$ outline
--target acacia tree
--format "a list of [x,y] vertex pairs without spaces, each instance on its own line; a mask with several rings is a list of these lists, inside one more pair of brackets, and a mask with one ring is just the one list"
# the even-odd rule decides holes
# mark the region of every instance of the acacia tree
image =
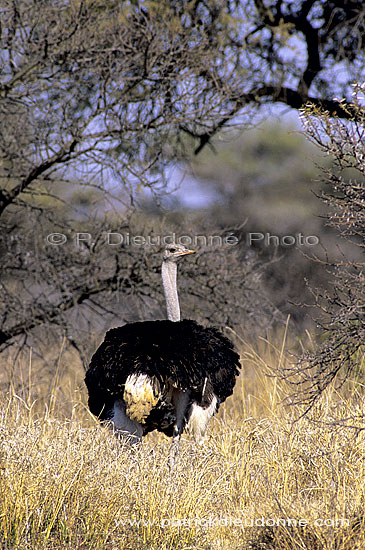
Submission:
[[[329,257],[326,263],[332,274],[332,286],[328,289],[311,289],[317,312],[317,323],[322,333],[322,343],[312,352],[305,353],[296,365],[282,371],[280,375],[287,379],[297,389],[294,396],[294,401],[306,405],[308,411],[333,381],[340,387],[354,371],[360,371],[360,365],[365,339],[365,264],[360,253],[357,258],[350,258],[343,255],[342,260],[333,264]],[[327,112],[311,106],[303,111],[303,119],[307,137],[322,151],[333,159],[332,167],[326,169],[322,168],[322,176],[327,188],[320,196],[328,207],[327,223],[338,231],[339,240],[349,240],[363,252],[365,244],[365,154],[364,150],[365,124],[364,111],[361,104],[362,92],[358,87],[354,95],[355,99],[350,108],[344,100],[341,107],[353,114],[351,120],[347,122],[331,118]]]
[[[180,2],[76,0],[3,0],[0,9],[0,217],[5,253],[11,260],[3,263],[3,283],[4,313],[1,338],[4,342],[31,329],[47,321],[53,322],[67,310],[104,290],[106,281],[117,283],[119,291],[128,277],[121,277],[117,267],[105,277],[103,270],[95,270],[96,278],[85,276],[95,265],[91,255],[81,271],[69,258],[60,263],[58,254],[44,254],[45,247],[18,246],[19,240],[35,226],[40,231],[52,223],[66,232],[79,224],[79,219],[64,206],[69,184],[77,183],[101,191],[113,208],[117,199],[133,205],[134,191],[144,187],[157,194],[165,189],[164,169],[167,163],[182,157],[186,144],[185,135],[194,136],[196,154],[209,142],[210,138],[237,115],[252,114],[262,103],[280,101],[297,108],[310,97],[315,104],[323,103],[330,112],[346,117],[350,116],[333,97],[333,81],[338,92],[357,76],[363,61],[363,2],[305,1],[294,3],[287,1],[208,2],[196,0]],[[32,274],[32,280],[25,283],[25,292],[31,292],[29,303],[14,281],[24,281],[24,272]],[[346,68],[341,81],[333,77],[340,66]],[[69,274],[72,264],[78,277]],[[44,297],[45,287],[53,289]],[[6,303],[14,305],[8,311]]]
[[153,174],[159,169],[160,176],[165,162],[181,150],[181,136],[185,131],[199,140],[197,153],[214,134],[245,108],[268,102],[281,101],[297,109],[309,100],[316,105],[321,104],[331,113],[348,118],[349,114],[333,97],[348,92],[349,83],[358,78],[364,65],[363,43],[365,8],[361,0],[348,2],[304,0],[300,2],[251,0],[246,2],[202,2],[195,0],[180,2],[125,2],[29,0],[4,0],[1,9],[0,59],[1,63],[0,102],[1,115],[0,154],[4,177],[0,199],[0,214],[10,205],[21,204],[25,193],[34,193],[41,180],[60,182],[70,177],[70,165],[81,181],[98,185],[110,175],[130,190],[137,182],[155,190],[159,184]]
[[[315,106],[323,108],[336,117],[348,118],[352,116],[351,106],[345,111],[334,97],[346,97],[351,104],[351,83],[361,81],[363,77],[364,56],[365,7],[362,0],[331,0],[324,2],[320,0],[301,0],[294,2],[287,0],[246,0],[226,3],[226,7],[234,22],[225,30],[224,51],[236,74],[240,75],[239,81],[232,86],[232,80],[227,81],[231,91],[231,109],[206,130],[192,132],[199,142],[195,152],[199,152],[213,136],[247,105],[258,106],[279,102],[299,110],[309,101]],[[201,2],[190,2],[198,7]]]
[[[226,110],[227,91],[214,76],[218,48],[191,25],[184,25],[180,17],[166,6],[139,8],[128,2],[102,2],[98,0],[74,2],[35,1],[21,2],[10,0],[2,7],[1,42],[2,76],[1,83],[1,158],[5,181],[0,198],[0,216],[9,205],[23,205],[22,201],[27,194],[35,195],[41,181],[53,182],[52,189],[56,195],[60,182],[77,176],[81,182],[102,187],[106,178],[112,178],[130,191],[136,184],[155,189],[159,187],[152,171],[161,173],[165,162],[164,149],[173,143],[180,125],[193,123],[206,125]],[[206,67],[211,68],[211,75],[204,77]],[[211,18],[212,32],[217,23]]]

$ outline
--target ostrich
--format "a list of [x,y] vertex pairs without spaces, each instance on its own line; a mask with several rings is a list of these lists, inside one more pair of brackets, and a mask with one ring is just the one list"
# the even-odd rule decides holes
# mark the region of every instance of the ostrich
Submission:
[[173,438],[172,453],[176,455],[181,434],[186,427],[198,441],[202,439],[209,421],[223,401],[232,394],[239,368],[239,355],[234,351],[232,342],[214,327],[205,328],[193,320],[181,320],[177,288],[177,263],[181,258],[195,252],[176,243],[166,246],[162,263],[162,280],[166,301],[168,320],[147,321],[131,323],[108,331],[104,340],[94,354],[86,373],[85,380],[89,395],[89,409],[102,421],[110,421],[116,433],[125,435],[130,440],[140,441],[144,435],[155,429]]

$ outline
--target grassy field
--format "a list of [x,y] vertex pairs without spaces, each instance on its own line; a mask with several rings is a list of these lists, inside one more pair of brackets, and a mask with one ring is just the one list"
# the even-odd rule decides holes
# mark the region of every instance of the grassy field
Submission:
[[281,404],[287,390],[266,372],[288,361],[282,341],[277,347],[262,339],[255,349],[243,343],[241,349],[243,371],[234,393],[211,423],[206,440],[198,447],[187,435],[183,438],[180,456],[174,469],[168,470],[167,462],[170,440],[159,434],[149,434],[142,445],[131,448],[123,447],[107,428],[101,426],[87,411],[85,389],[82,384],[82,370],[71,356],[61,353],[55,367],[46,372],[32,356],[15,367],[10,357],[4,371],[12,379],[2,383],[9,388],[0,398],[0,539],[3,550],[20,549],[182,549],[222,550],[227,549],[309,549],[353,550],[365,548],[365,518],[364,514],[365,480],[365,434],[331,424],[335,418],[345,418],[363,413],[365,402],[363,388],[359,382],[349,381],[340,393],[330,389],[308,418],[299,418],[301,410]]

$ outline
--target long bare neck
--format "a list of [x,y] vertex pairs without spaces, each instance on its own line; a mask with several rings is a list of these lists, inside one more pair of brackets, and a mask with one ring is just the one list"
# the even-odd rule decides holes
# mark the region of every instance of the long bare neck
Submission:
[[169,261],[163,261],[162,266],[162,279],[166,302],[167,310],[167,316],[170,321],[180,321],[180,311],[178,295],[177,290],[177,264],[173,262]]

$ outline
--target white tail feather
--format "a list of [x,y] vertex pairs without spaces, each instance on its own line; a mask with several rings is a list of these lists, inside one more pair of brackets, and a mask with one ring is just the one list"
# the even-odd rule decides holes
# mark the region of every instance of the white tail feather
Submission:
[[207,408],[203,408],[195,402],[192,405],[191,411],[187,427],[188,431],[192,433],[195,439],[199,441],[203,437],[205,433],[210,419],[216,411],[217,398],[214,394],[211,404]]

